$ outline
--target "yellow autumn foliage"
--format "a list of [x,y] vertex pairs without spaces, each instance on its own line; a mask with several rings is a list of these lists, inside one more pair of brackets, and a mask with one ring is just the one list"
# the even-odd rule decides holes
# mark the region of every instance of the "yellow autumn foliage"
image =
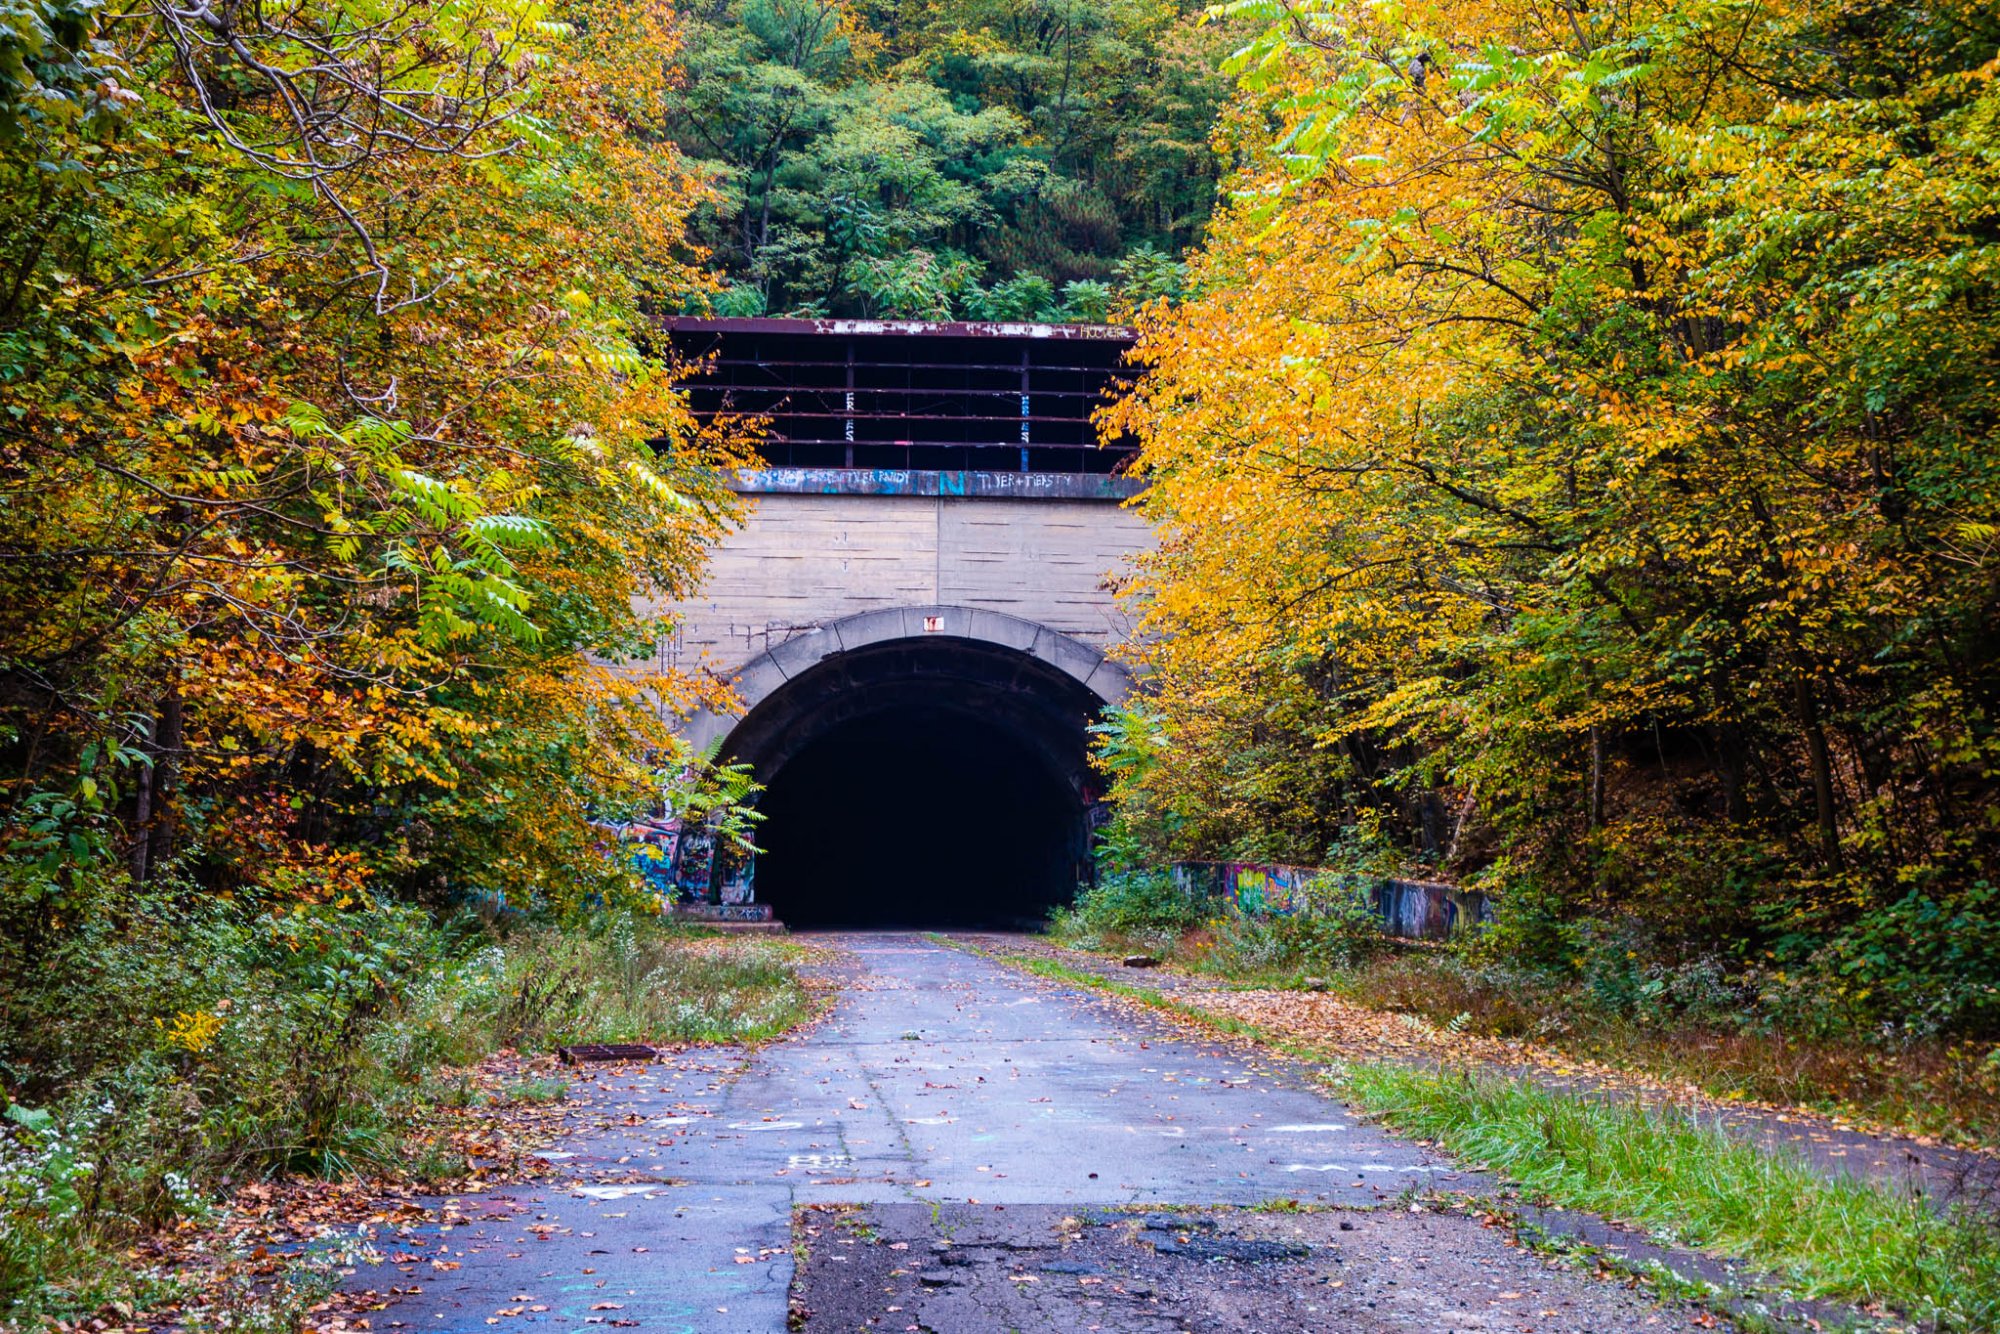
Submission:
[[1180,306],[1142,312],[1142,386],[1105,423],[1138,436],[1163,545],[1134,587],[1158,759],[1120,774],[1117,793],[1155,854],[1342,858],[1487,879],[1557,921],[1636,913],[1663,939],[1744,956],[1808,954],[1845,975],[1948,966],[1872,958],[1911,913],[1972,914],[1963,975],[2000,958],[2000,914],[1985,884],[2000,840],[1996,737],[2000,372],[2000,19],[1987,6],[1793,2],[1574,6],[1543,0],[1303,1],[1224,7],[1270,24],[1235,60],[1242,86],[1221,138],[1241,164]]

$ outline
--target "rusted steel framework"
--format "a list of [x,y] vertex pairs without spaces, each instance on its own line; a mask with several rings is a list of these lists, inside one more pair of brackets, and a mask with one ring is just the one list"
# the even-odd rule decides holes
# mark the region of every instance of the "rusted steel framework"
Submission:
[[1134,331],[1120,327],[1028,324],[674,317],[662,322],[677,354],[704,367],[685,381],[699,418],[730,414],[766,419],[765,457],[776,467],[1044,473],[1115,473],[1135,452],[1127,440],[1100,441],[1091,414],[1129,386],[1132,372],[1123,365]]

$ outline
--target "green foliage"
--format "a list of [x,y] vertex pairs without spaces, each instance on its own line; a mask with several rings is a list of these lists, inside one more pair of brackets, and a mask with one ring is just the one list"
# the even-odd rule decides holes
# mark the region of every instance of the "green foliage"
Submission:
[[1287,915],[1230,912],[1208,922],[1208,937],[1187,957],[1194,966],[1239,977],[1312,974],[1323,977],[1354,966],[1388,950],[1392,944],[1365,890],[1351,878],[1332,874],[1316,879],[1304,889],[1305,909]]
[[1989,1218],[1959,1211],[1941,1212],[1927,1199],[1825,1174],[1786,1153],[1748,1144],[1686,1112],[1543,1091],[1530,1083],[1378,1066],[1349,1068],[1339,1076],[1342,1091],[1401,1132],[1437,1142],[1457,1157],[1516,1182],[1539,1199],[1645,1224],[1695,1248],[1735,1254],[1781,1274],[1802,1294],[1887,1306],[1937,1330],[1989,1330],[2000,1317],[2000,1240]]
[[1213,27],[1200,27],[1172,0],[1121,0],[1083,7],[1032,0],[986,0],[944,9],[889,0],[736,0],[691,17],[686,30],[686,82],[675,99],[670,127],[680,148],[707,168],[719,194],[700,231],[731,285],[697,304],[714,313],[777,313],[943,319],[1106,321],[1118,307],[1178,293],[1171,256],[1199,236],[1217,179],[1207,131],[1226,88],[1213,69],[1227,38]]
[[[810,1008],[784,945],[693,937],[649,917],[609,911],[572,930],[534,923],[500,935],[469,917],[439,922],[415,907],[390,905],[271,914],[166,884],[132,899],[120,921],[93,920],[25,970],[15,941],[0,962],[12,982],[0,997],[0,1087],[13,1097],[0,1136],[0,1319],[91,1310],[108,1299],[143,1299],[149,1281],[117,1257],[133,1238],[177,1219],[204,1217],[226,1182],[284,1172],[400,1174],[409,1171],[404,1136],[427,1107],[455,1099],[441,1073],[509,1045],[536,1052],[573,1041],[760,1042],[796,1024]],[[561,1086],[515,1090],[520,1100],[557,1098]]]
[[1056,910],[1050,927],[1055,934],[1089,949],[1126,941],[1165,943],[1201,923],[1205,907],[1177,886],[1164,871],[1114,870],[1105,873],[1097,884],[1081,888],[1073,904]]
[[[318,0],[199,16],[161,4],[126,13],[36,0],[0,14],[0,542],[0,928],[47,949],[173,864],[208,889],[272,903],[356,903],[365,887],[439,901],[498,891],[569,906],[619,889],[626,873],[600,856],[590,819],[656,806],[688,759],[667,721],[713,688],[616,663],[656,661],[660,628],[642,608],[684,594],[731,503],[717,470],[732,447],[702,434],[639,329],[659,294],[702,283],[685,257],[686,221],[701,188],[658,131],[675,44],[666,10],[648,0],[576,0],[557,21],[537,0],[425,1],[391,19]],[[297,73],[328,59],[351,73],[334,80]]]
[[1098,864],[1112,873],[1131,873],[1169,862],[1180,844],[1183,822],[1178,811],[1151,799],[1152,785],[1166,754],[1167,738],[1161,718],[1139,696],[1108,708],[1088,727],[1092,740],[1092,764],[1110,780],[1117,799],[1108,822],[1099,830],[1093,854]]
[[1947,902],[1920,890],[1862,915],[1827,946],[1804,960],[1809,985],[1794,990],[1781,975],[1772,984],[1784,988],[1779,1003],[1796,1012],[1786,1015],[1796,1025],[1824,1029],[1856,1026],[1884,1012],[1896,1015],[1899,1028],[1913,1036],[2000,1031],[2000,889],[1983,879]]
[[11,1294],[35,1284],[61,1268],[86,1204],[84,1190],[95,1169],[79,1143],[92,1129],[87,1125],[64,1127],[49,1111],[13,1104],[5,1112],[8,1129],[0,1134],[0,1294]]
[[718,841],[742,852],[759,852],[754,841],[755,828],[766,817],[753,806],[763,787],[756,781],[750,764],[738,762],[716,763],[717,742],[680,773],[660,775],[666,814],[681,821],[684,827],[703,827],[712,832]]
[[1988,981],[2000,911],[1989,885],[2000,848],[2000,624],[1996,612],[2000,308],[2000,22],[1991,4],[1643,4],[1580,10],[1539,0],[1261,4],[1223,8],[1266,27],[1232,59],[1240,90],[1221,127],[1238,165],[1178,304],[1149,316],[1139,354],[1152,369],[1111,420],[1144,440],[1145,510],[1166,536],[1132,585],[1160,758],[1113,780],[1123,840],[1163,858],[1247,855],[1306,864],[1386,849],[1414,870],[1490,885],[1502,898],[1494,949],[1589,985],[1613,1011],[1637,1007],[1657,979],[1615,961],[1713,969],[1762,1019],[1878,1037],[2000,1036]]

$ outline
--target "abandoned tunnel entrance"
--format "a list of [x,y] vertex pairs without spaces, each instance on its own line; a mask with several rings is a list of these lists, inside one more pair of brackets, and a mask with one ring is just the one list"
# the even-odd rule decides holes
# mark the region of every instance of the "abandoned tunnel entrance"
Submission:
[[1087,729],[1101,702],[1076,679],[1026,652],[970,639],[892,640],[829,656],[768,695],[732,731],[724,752],[750,764],[765,788],[756,895],[790,926],[1019,926],[1037,922],[1070,897],[1087,866],[1090,809],[1095,794],[1087,758]]
[[988,722],[931,706],[890,709],[835,726],[773,776],[761,806],[768,818],[760,830],[758,893],[790,927],[845,925],[1013,925],[1042,917],[1073,890],[1081,812],[1058,781],[1018,741]]

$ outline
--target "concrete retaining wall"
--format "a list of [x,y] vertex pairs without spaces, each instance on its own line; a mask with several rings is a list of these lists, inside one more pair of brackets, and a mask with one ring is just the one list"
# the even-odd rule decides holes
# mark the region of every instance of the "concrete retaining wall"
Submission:
[[1192,896],[1217,900],[1242,913],[1285,915],[1310,911],[1306,888],[1317,877],[1330,876],[1362,886],[1389,934],[1410,938],[1443,939],[1462,928],[1490,923],[1493,914],[1491,900],[1483,893],[1437,883],[1385,877],[1366,877],[1319,868],[1243,862],[1182,862],[1170,868],[1176,885]]

